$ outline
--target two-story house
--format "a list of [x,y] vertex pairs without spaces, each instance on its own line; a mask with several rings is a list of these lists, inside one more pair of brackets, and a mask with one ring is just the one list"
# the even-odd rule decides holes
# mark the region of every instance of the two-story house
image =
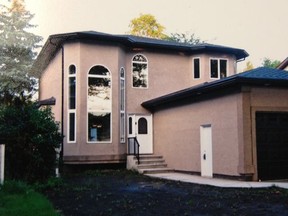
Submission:
[[[180,171],[195,173],[205,176],[224,176],[242,179],[269,179],[271,174],[258,174],[260,167],[266,167],[259,158],[259,154],[267,154],[264,147],[259,153],[256,138],[258,121],[268,121],[270,111],[277,112],[280,119],[286,118],[288,110],[287,90],[288,76],[284,71],[261,68],[242,74],[236,74],[237,62],[245,59],[249,55],[243,49],[207,44],[192,45],[127,35],[112,35],[92,31],[53,35],[49,37],[37,59],[33,70],[41,71],[39,96],[41,100],[52,97],[56,98],[56,104],[52,107],[56,120],[61,122],[64,138],[62,151],[64,164],[121,163],[125,163],[129,146],[128,138],[136,137],[140,145],[140,154],[163,154],[170,168]],[[283,143],[281,150],[287,153],[286,147]],[[282,164],[278,169],[286,168]],[[274,178],[283,178],[273,174]]]

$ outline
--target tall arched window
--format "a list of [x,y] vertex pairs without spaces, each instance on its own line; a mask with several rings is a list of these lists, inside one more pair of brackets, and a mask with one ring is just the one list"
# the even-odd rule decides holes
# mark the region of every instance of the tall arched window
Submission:
[[74,65],[70,65],[68,69],[68,125],[67,129],[68,131],[68,142],[75,142],[76,140],[76,66]]
[[88,108],[88,142],[111,142],[111,108],[112,104],[111,93],[111,76],[109,71],[105,66],[98,65],[91,68],[88,75],[87,110]]
[[121,68],[120,71],[120,141],[121,143],[125,143],[125,126],[126,128],[125,121],[125,72],[124,68]]
[[147,58],[140,54],[138,54],[134,56],[132,60],[132,68],[133,83],[133,87],[140,88],[148,88],[148,63]]

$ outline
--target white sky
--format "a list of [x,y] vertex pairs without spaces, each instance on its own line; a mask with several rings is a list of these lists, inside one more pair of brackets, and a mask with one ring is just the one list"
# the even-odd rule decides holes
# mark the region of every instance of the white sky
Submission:
[[[49,35],[54,34],[69,32],[92,30],[115,34],[120,34],[127,33],[129,29],[128,25],[133,18],[139,17],[140,13],[144,14],[147,13],[154,15],[158,22],[167,28],[165,34],[176,33],[183,33],[187,32],[194,33],[203,40],[209,43],[228,46],[245,49],[250,55],[241,67],[250,59],[255,67],[259,66],[264,57],[282,61],[288,56],[288,0],[176,0],[25,0],[26,8],[35,15],[33,22],[39,26],[34,30],[34,33],[43,37],[45,42]],[[7,0],[0,0],[0,2],[7,2]]]

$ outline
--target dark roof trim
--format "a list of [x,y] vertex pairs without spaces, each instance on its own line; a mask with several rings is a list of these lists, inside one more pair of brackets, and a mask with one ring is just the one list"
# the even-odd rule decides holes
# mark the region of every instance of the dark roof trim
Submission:
[[278,68],[276,69],[281,69],[281,70],[285,69],[288,65],[288,57],[276,67]]
[[227,89],[238,89],[242,86],[257,86],[284,87],[288,88],[288,72],[276,69],[275,69],[261,67],[256,69],[246,72],[238,74],[222,79],[208,83],[201,84],[196,86],[185,89],[166,95],[147,101],[141,104],[145,108],[153,112],[154,111],[174,106],[179,103],[189,100],[189,103],[192,103],[202,98],[207,98],[207,95]]
[[38,109],[42,106],[51,106],[56,104],[56,99],[53,97],[51,97],[51,98],[43,100],[41,100],[35,103],[35,107]]
[[159,49],[182,52],[189,53],[217,52],[236,55],[235,56],[237,60],[245,58],[249,56],[249,55],[245,50],[236,48],[229,47],[210,44],[205,43],[201,44],[193,45],[165,40],[161,40],[157,39],[141,37],[129,35],[115,35],[109,34],[93,31],[84,31],[82,32],[78,32],[59,34],[49,36],[33,66],[32,72],[35,75],[40,74],[47,67],[49,63],[54,57],[58,51],[66,42],[71,41],[76,41],[78,40],[83,41],[88,40],[93,41],[94,40],[105,42],[120,44],[130,48],[146,48]]

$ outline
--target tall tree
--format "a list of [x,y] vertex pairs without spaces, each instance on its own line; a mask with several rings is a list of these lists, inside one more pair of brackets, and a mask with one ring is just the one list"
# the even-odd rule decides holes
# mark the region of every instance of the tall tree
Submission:
[[10,7],[4,5],[0,5],[1,10],[0,15],[0,102],[8,103],[12,101],[15,96],[19,98],[26,96],[30,96],[35,88],[36,80],[30,75],[30,70],[37,54],[36,50],[39,46],[39,44],[42,40],[42,38],[28,31],[28,30],[37,26],[30,24],[30,23],[34,15],[25,9],[24,0],[12,0]]
[[272,60],[268,58],[264,58],[263,63],[262,61],[262,66],[272,68],[276,68],[281,62],[278,60]]
[[192,34],[188,33],[173,33],[169,36],[165,34],[164,33],[165,27],[160,24],[153,15],[149,14],[142,14],[137,18],[132,19],[129,25],[130,29],[129,33],[133,35],[147,37],[177,42],[195,45],[195,44],[204,43],[204,41],[201,41],[193,32]]
[[251,61],[247,61],[249,62],[246,62],[246,68],[243,69],[243,71],[248,71],[254,69],[254,67]]
[[156,19],[153,15],[149,14],[139,14],[141,15],[137,18],[132,19],[129,25],[130,29],[130,34],[138,36],[148,37],[160,39],[166,38],[167,36],[163,33],[165,29],[166,28],[159,23],[158,23]]

